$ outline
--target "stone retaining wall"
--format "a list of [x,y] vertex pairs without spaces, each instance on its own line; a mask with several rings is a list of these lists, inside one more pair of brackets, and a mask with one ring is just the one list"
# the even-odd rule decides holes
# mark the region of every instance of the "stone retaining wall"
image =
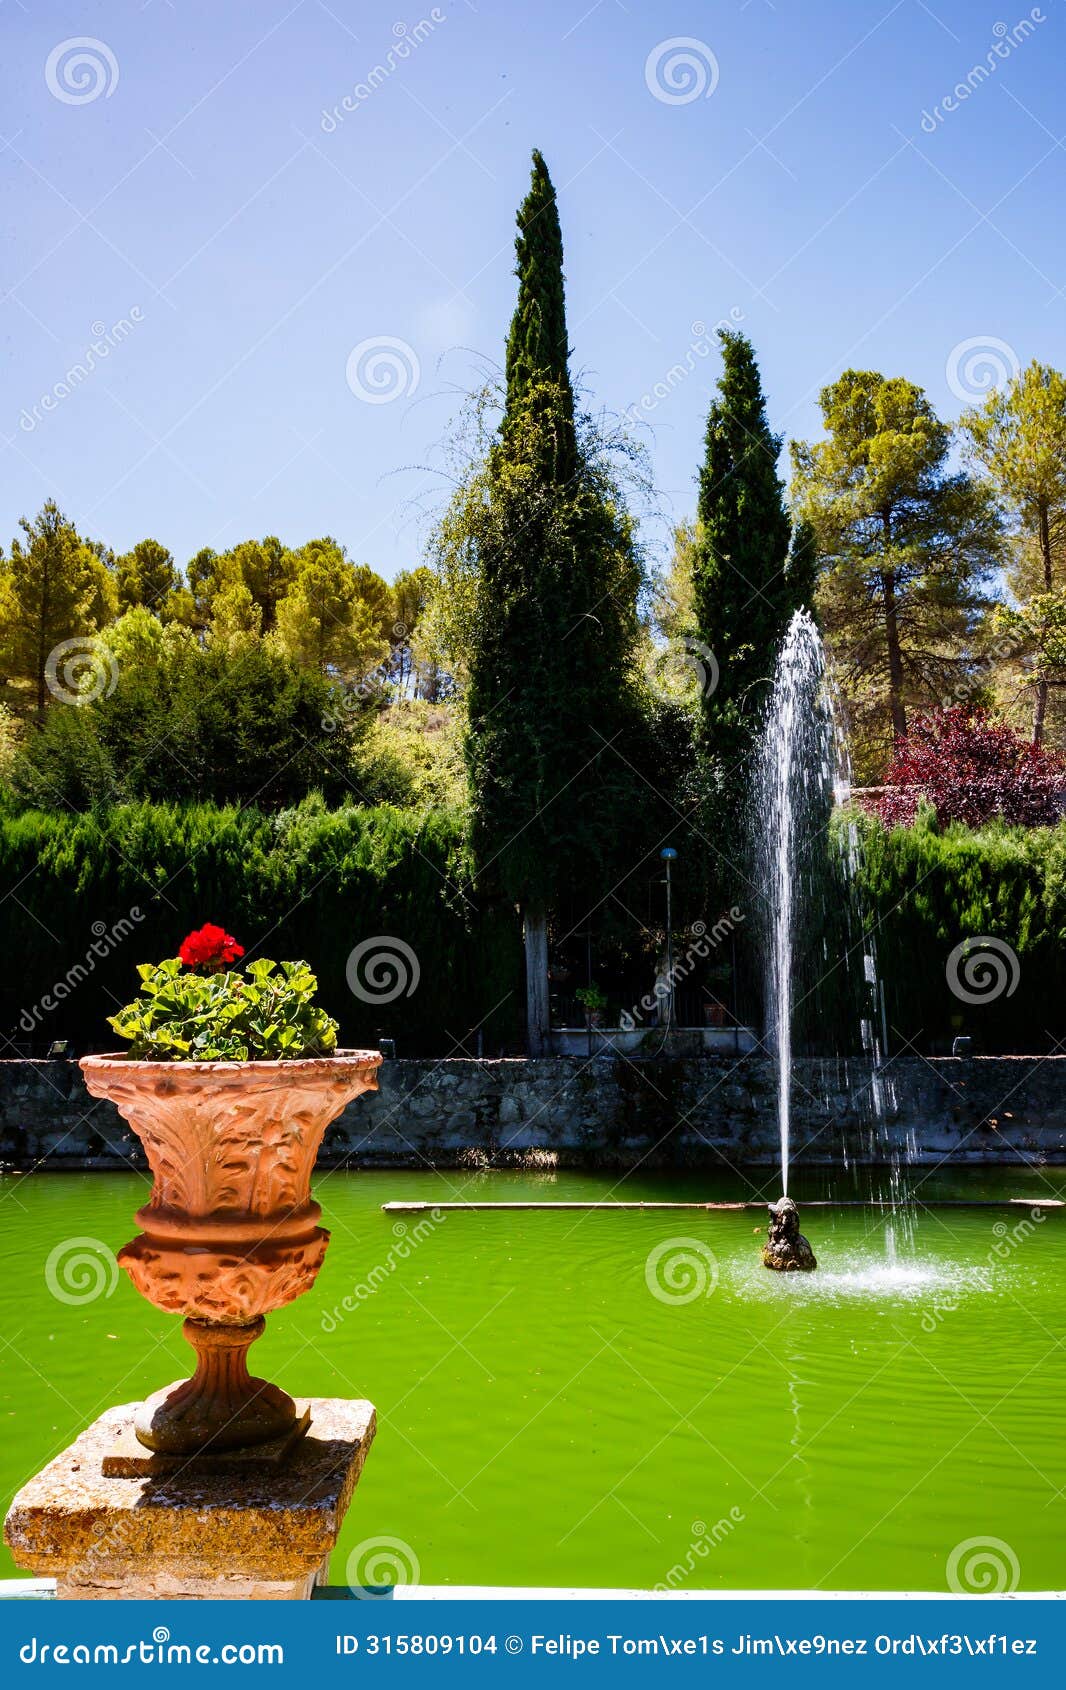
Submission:
[[[565,1165],[596,1167],[704,1167],[776,1163],[779,1153],[773,1070],[765,1056],[707,1056],[651,1061],[596,1059],[390,1061],[382,1064],[380,1092],[359,1098],[327,1133],[322,1159],[330,1164],[366,1167]],[[894,1058],[877,1077],[863,1063],[797,1062],[793,1092],[793,1158],[797,1163],[884,1162],[901,1146],[919,1163],[1066,1163],[1066,1057],[924,1059]],[[111,1105],[89,1097],[76,1064],[63,1061],[0,1061],[0,1162],[10,1169],[143,1165],[139,1146]]]

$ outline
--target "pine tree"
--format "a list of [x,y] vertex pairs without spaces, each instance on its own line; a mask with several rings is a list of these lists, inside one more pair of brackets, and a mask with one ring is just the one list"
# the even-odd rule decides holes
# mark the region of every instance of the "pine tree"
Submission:
[[13,540],[10,556],[0,569],[0,660],[11,676],[30,683],[38,722],[42,722],[48,698],[48,667],[72,640],[80,640],[89,652],[88,637],[112,618],[114,611],[114,589],[109,570],[97,551],[81,537],[53,500],[48,499],[33,522],[21,519],[22,539]]
[[850,718],[853,766],[862,781],[879,779],[895,740],[907,736],[909,708],[940,704],[946,696],[964,697],[974,684],[973,644],[988,606],[984,590],[1002,556],[1002,521],[989,487],[951,464],[952,429],[940,419],[922,389],[903,378],[887,378],[878,372],[847,370],[819,395],[827,437],[814,443],[793,443],[795,509],[814,529],[823,570],[819,586],[819,611]]
[[1010,526],[1013,552],[1009,584],[1021,610],[1005,606],[999,620],[1019,641],[1034,693],[1032,738],[1037,745],[1044,740],[1050,687],[1064,685],[1062,631],[1066,615],[1062,560],[1066,518],[1066,376],[1035,360],[1004,387],[993,389],[982,406],[963,413],[959,427],[973,460],[982,467],[1005,511]]
[[744,757],[759,723],[781,640],[793,611],[809,595],[813,576],[808,533],[790,562],[791,527],[777,465],[782,441],[769,428],[759,372],[751,342],[738,331],[720,330],[724,368],[707,421],[705,460],[699,476],[698,526],[693,568],[695,610],[699,640],[713,653],[714,663],[704,662],[703,672],[715,680],[703,690],[704,743],[716,759],[725,790],[735,789]]
[[159,542],[151,538],[145,538],[136,544],[130,552],[119,557],[115,563],[115,582],[120,613],[140,605],[147,608],[162,619],[169,620],[173,597],[180,592],[182,584],[171,553]]

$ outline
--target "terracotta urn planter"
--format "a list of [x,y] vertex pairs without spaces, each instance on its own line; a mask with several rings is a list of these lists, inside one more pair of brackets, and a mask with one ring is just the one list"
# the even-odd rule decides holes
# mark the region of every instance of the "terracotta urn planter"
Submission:
[[324,1258],[330,1235],[319,1224],[321,1210],[310,1194],[311,1172],[326,1128],[356,1096],[376,1086],[380,1052],[342,1051],[328,1057],[266,1061],[142,1061],[118,1055],[84,1057],[80,1062],[90,1094],[113,1102],[142,1142],[155,1181],[149,1203],[136,1214],[143,1231],[117,1257],[142,1296],[162,1310],[185,1315],[183,1333],[196,1352],[196,1373],[147,1399],[136,1422],[137,1438],[151,1450],[181,1455],[237,1449],[269,1442],[293,1431],[296,1406],[284,1390],[248,1374],[247,1350],[265,1328],[264,1314],[291,1302],[312,1286]]

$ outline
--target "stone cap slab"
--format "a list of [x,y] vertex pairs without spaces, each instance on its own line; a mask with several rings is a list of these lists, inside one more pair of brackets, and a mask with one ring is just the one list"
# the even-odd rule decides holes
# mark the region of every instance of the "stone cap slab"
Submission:
[[280,1585],[314,1575],[333,1548],[376,1430],[375,1407],[365,1400],[310,1399],[311,1425],[286,1462],[269,1472],[199,1471],[193,1459],[181,1471],[164,1476],[105,1477],[103,1457],[127,1443],[138,1403],[110,1409],[17,1493],[5,1522],[4,1536],[18,1565],[38,1575],[112,1594],[180,1593],[181,1585],[209,1595],[211,1583]]

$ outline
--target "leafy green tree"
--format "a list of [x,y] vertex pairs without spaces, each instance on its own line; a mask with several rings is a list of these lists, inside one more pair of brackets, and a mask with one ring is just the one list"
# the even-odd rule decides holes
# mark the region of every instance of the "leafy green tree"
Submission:
[[356,571],[335,541],[328,539],[309,543],[294,555],[293,584],[276,606],[276,637],[281,648],[297,663],[345,679],[360,678],[385,658],[389,647],[379,634],[378,622],[370,605],[359,595]]
[[10,776],[15,795],[34,807],[88,809],[99,804],[142,799],[165,805],[184,800],[281,807],[317,789],[334,803],[351,794],[347,770],[353,748],[369,726],[370,711],[337,710],[332,684],[316,673],[301,669],[266,642],[204,645],[168,627],[159,646],[119,665],[115,690],[78,709],[49,711],[43,727],[17,751]]
[[243,580],[232,580],[218,591],[212,599],[209,631],[211,642],[229,647],[260,636],[262,625],[262,609]]
[[260,614],[260,626],[264,634],[271,632],[276,624],[278,603],[291,591],[298,569],[298,558],[274,535],[260,540],[245,540],[221,554],[208,547],[197,553],[188,566],[187,575],[195,613],[195,624],[202,629],[209,625],[214,615],[214,603],[218,595],[239,585],[246,587]]
[[166,627],[158,615],[142,605],[135,605],[123,613],[107,628],[106,643],[120,668],[150,669],[162,662],[168,638]]
[[158,541],[147,537],[135,545],[130,552],[117,557],[114,568],[119,612],[142,605],[164,620],[170,617],[173,598],[181,590],[182,582],[171,553]]
[[699,475],[698,518],[692,556],[693,592],[696,636],[708,652],[702,653],[702,713],[706,744],[718,760],[727,788],[734,786],[737,773],[758,727],[783,635],[793,612],[803,600],[797,593],[797,571],[790,568],[791,525],[777,468],[782,441],[769,427],[759,371],[751,341],[736,330],[721,330],[723,369],[707,421],[705,459]]
[[1000,619],[1020,639],[1035,681],[1032,726],[1034,744],[1044,740],[1050,686],[1063,684],[1066,674],[1063,665],[1063,550],[1066,543],[1066,379],[1060,372],[1035,360],[1005,387],[991,391],[983,405],[965,412],[959,425],[972,459],[982,468],[1007,512],[1014,549],[1011,583],[1021,607]]
[[526,960],[527,1039],[531,1055],[544,1053],[548,1032],[548,914],[561,894],[602,882],[616,848],[622,815],[632,808],[629,772],[619,745],[634,717],[632,674],[637,631],[636,598],[642,572],[608,465],[590,433],[581,436],[568,369],[561,236],[554,192],[542,155],[534,152],[531,189],[518,214],[517,257],[518,301],[507,346],[505,407],[498,433],[461,485],[437,533],[445,595],[454,581],[470,613],[461,618],[468,678],[466,758],[471,782],[474,845],[484,885],[496,887],[522,910]]
[[415,638],[433,597],[436,581],[433,571],[423,565],[413,570],[399,572],[395,578],[392,589],[392,607],[394,618],[391,632],[393,651],[393,667],[401,693],[405,692],[415,675]]
[[393,597],[393,590],[380,575],[366,564],[353,565],[353,576],[356,594],[366,605],[373,624],[376,628],[379,638],[387,644],[393,640],[393,625],[396,620]]
[[696,621],[694,579],[694,562],[697,548],[698,530],[696,522],[686,521],[676,525],[673,534],[673,548],[668,568],[656,581],[652,606],[652,620],[656,632],[669,642],[676,643],[696,632]]
[[114,591],[108,568],[98,552],[81,538],[53,500],[48,500],[34,520],[21,519],[22,538],[13,540],[10,556],[0,567],[0,652],[7,675],[31,684],[38,723],[43,720],[49,694],[48,668],[65,641],[86,640],[114,614]]
[[196,553],[186,568],[186,588],[191,601],[190,612],[187,617],[190,625],[201,631],[206,628],[211,620],[213,601],[220,584],[220,564],[219,555],[213,548],[205,547]]
[[261,541],[244,541],[223,556],[220,573],[223,579],[229,580],[234,576],[244,583],[261,612],[263,633],[268,633],[276,625],[278,604],[291,589],[298,566],[295,558],[276,536],[269,536]]
[[876,777],[891,751],[893,739],[906,735],[908,708],[964,700],[978,684],[972,656],[973,640],[988,606],[983,590],[1002,553],[1001,521],[989,489],[967,473],[949,468],[951,429],[938,419],[923,390],[902,378],[886,378],[877,372],[848,370],[819,396],[828,438],[815,443],[793,443],[795,510],[814,533],[823,573],[817,601],[820,617],[834,655],[851,716],[858,773]]

